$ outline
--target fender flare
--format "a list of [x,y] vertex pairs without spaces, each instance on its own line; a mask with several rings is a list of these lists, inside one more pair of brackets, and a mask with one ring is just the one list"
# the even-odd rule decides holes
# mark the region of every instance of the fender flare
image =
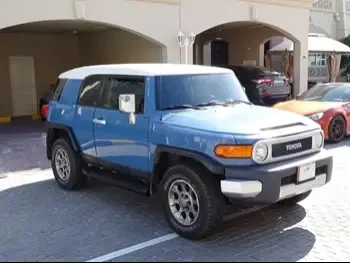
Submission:
[[50,161],[51,157],[51,152],[52,142],[51,142],[54,135],[55,130],[63,130],[67,132],[69,139],[74,150],[74,151],[79,152],[80,150],[75,136],[71,128],[70,127],[63,124],[52,123],[50,122],[46,122],[46,131],[47,129],[46,136],[46,140],[47,156]]
[[[224,175],[225,173],[225,169],[223,165],[219,163],[215,160],[208,156],[201,153],[189,150],[177,148],[175,147],[159,145],[156,149],[154,154],[153,169],[158,162],[162,153],[176,154],[176,155],[185,157],[193,159],[197,161],[207,168],[211,173],[219,175]],[[154,173],[152,171],[152,178]]]

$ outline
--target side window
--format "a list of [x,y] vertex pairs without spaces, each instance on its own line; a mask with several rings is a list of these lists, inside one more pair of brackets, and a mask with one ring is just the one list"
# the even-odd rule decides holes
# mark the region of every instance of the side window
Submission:
[[63,90],[65,85],[67,81],[67,79],[58,79],[56,85],[52,94],[51,100],[54,101],[59,101]]
[[90,76],[92,77],[87,77],[83,83],[83,87],[80,91],[79,98],[79,105],[83,106],[94,107],[98,106],[99,98],[100,98],[102,82],[102,78],[98,76]]
[[144,113],[144,104],[145,86],[144,79],[134,79],[114,77],[109,77],[107,83],[107,90],[103,104],[104,108],[110,109],[119,110],[119,94],[135,94],[136,108],[136,113]]

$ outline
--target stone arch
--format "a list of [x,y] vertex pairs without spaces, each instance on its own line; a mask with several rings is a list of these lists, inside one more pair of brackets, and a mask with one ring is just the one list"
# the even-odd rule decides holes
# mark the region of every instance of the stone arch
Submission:
[[[158,20],[154,19],[154,14],[149,12],[143,12],[135,11],[135,4],[130,1],[124,1],[124,3],[118,3],[118,8],[111,8],[107,6],[110,1],[105,0],[95,1],[80,0],[64,1],[60,0],[44,1],[39,0],[25,1],[21,1],[21,7],[19,7],[17,1],[9,0],[4,0],[2,4],[5,8],[0,10],[0,16],[8,18],[0,21],[0,29],[2,29],[18,25],[43,21],[72,20],[89,21],[108,25],[120,28],[159,44],[166,46],[168,42],[163,30],[154,30],[158,25]],[[32,8],[35,6],[40,6],[40,8]]]

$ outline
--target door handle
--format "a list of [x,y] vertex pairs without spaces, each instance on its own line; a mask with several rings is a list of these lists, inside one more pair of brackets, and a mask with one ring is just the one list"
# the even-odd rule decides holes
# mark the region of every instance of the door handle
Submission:
[[103,119],[98,119],[94,118],[93,121],[94,125],[95,124],[105,125],[106,123],[107,122]]

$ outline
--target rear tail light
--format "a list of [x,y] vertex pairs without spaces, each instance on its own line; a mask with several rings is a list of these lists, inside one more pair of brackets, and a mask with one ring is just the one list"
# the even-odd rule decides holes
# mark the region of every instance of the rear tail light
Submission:
[[273,81],[272,79],[268,78],[265,78],[261,79],[253,80],[251,81],[259,85],[263,84],[272,85]]
[[49,109],[48,105],[47,104],[43,106],[42,106],[41,111],[42,117],[43,115],[46,119],[47,118]]

